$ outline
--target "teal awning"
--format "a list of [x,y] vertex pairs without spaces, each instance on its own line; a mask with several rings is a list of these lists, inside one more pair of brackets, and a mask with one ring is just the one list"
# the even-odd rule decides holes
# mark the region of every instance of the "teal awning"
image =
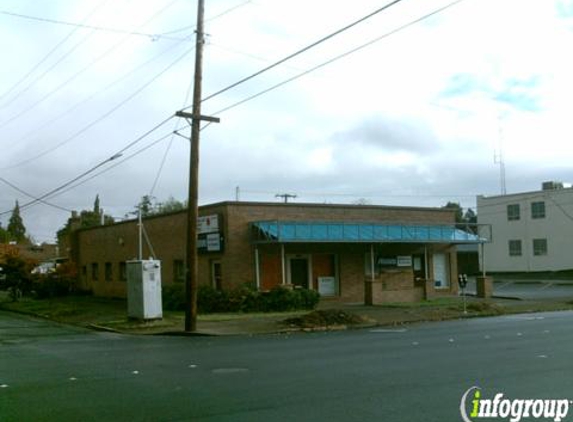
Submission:
[[448,243],[452,244],[484,243],[489,241],[469,231],[457,228],[453,225],[420,225],[398,224],[364,223],[352,223],[288,221],[260,221],[251,223],[255,243],[267,243],[271,242],[286,243],[298,242],[315,243],[325,242],[336,243],[384,243],[388,242],[405,243]]

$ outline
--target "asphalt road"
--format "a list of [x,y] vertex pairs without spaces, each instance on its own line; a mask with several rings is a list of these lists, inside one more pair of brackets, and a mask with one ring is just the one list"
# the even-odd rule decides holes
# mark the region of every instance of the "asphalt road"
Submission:
[[[494,283],[494,296],[500,297],[517,298],[524,300],[547,301],[562,301],[569,300],[573,301],[573,281],[549,280],[528,281],[516,280],[501,280]],[[475,281],[473,278],[468,281],[466,291],[471,294],[475,294],[476,290]]]
[[[562,312],[422,324],[394,330],[376,329],[341,332],[244,337],[170,337],[130,336],[92,332],[0,312],[0,421],[335,421],[461,421],[459,409],[462,395],[471,386],[480,386],[484,399],[500,392],[511,398],[573,398],[573,312]],[[573,420],[573,404],[570,417],[564,420]]]

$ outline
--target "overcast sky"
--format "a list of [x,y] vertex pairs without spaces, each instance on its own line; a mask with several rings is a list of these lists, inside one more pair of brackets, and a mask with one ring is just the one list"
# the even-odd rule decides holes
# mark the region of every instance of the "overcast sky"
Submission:
[[[500,194],[500,166],[493,161],[503,151],[508,193],[535,190],[546,180],[573,181],[570,169],[573,160],[571,102],[573,94],[573,0],[465,0],[433,16],[386,37],[388,33],[449,4],[452,0],[403,0],[374,17],[262,75],[203,103],[203,114],[213,115],[230,105],[380,37],[377,42],[275,90],[220,114],[221,121],[202,130],[200,204],[234,199],[239,186],[241,200],[276,201],[275,193],[293,193],[297,202],[350,203],[362,200],[372,204],[440,206],[451,200],[475,208],[475,196]],[[1,0],[0,5],[0,146],[0,177],[17,188],[0,183],[0,213],[31,200],[23,192],[38,197],[70,181],[110,157],[191,102],[190,88],[194,67],[196,0]],[[206,0],[206,33],[203,98],[378,9],[389,0],[328,1],[324,0]],[[189,143],[184,137],[168,135],[177,127],[185,137],[190,133],[184,120],[173,118],[89,176],[111,169],[46,201],[65,209],[90,209],[98,193],[104,210],[117,218],[133,210],[140,197],[150,193],[160,201],[170,198],[187,199]],[[69,212],[40,203],[21,211],[29,233],[38,241],[50,241],[69,216]],[[130,155],[160,139],[165,138],[134,157]],[[0,217],[4,227],[10,214]]]

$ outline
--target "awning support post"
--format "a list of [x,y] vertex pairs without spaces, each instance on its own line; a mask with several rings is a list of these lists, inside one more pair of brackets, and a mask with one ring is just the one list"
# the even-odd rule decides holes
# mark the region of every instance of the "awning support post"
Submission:
[[260,290],[261,286],[260,285],[260,268],[259,253],[258,246],[255,246],[254,254],[255,260],[255,278],[256,286],[257,290]]
[[371,281],[374,282],[375,280],[375,263],[374,248],[374,244],[371,244],[370,252],[371,258]]
[[286,283],[286,270],[285,253],[285,249],[284,244],[281,244],[281,259],[282,279],[282,284],[285,285]]

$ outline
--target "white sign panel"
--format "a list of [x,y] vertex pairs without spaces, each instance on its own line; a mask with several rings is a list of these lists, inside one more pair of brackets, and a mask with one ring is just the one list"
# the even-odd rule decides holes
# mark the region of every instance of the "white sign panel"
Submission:
[[397,256],[397,266],[400,267],[412,267],[412,256]]
[[219,231],[219,226],[218,215],[210,215],[208,216],[202,216],[198,218],[198,234],[203,234],[217,232]]
[[220,237],[219,233],[214,233],[212,234],[208,234],[206,238],[206,247],[208,252],[216,252],[221,250],[221,246]]

